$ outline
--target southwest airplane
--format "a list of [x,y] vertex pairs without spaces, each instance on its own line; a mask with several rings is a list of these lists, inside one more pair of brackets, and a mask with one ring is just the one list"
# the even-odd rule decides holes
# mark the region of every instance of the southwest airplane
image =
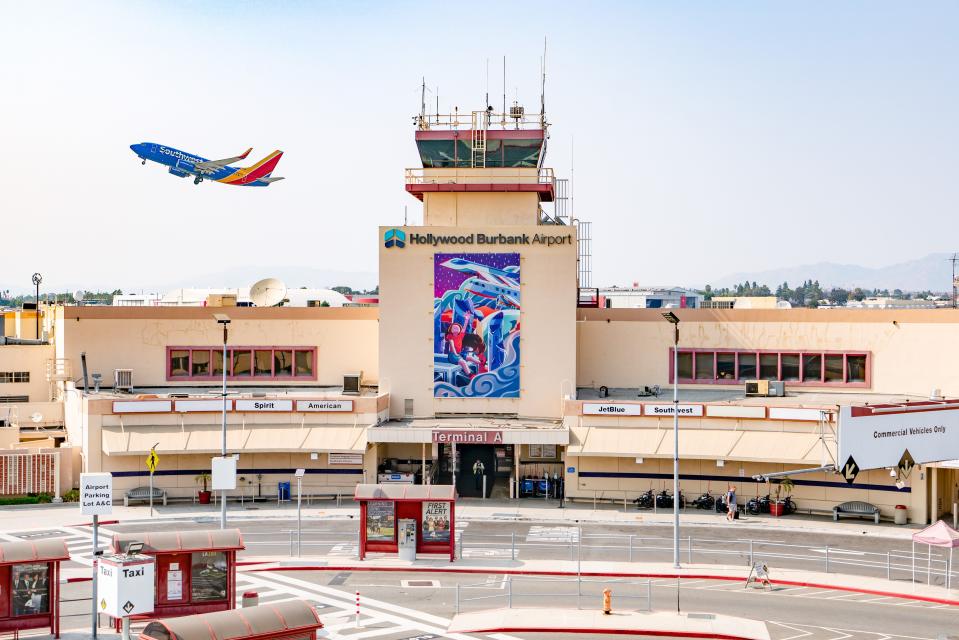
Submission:
[[270,177],[284,152],[277,150],[247,169],[225,166],[247,158],[252,148],[238,156],[219,160],[210,160],[169,147],[154,143],[144,142],[129,147],[145,164],[147,160],[168,166],[169,173],[179,177],[194,176],[194,184],[198,184],[204,180],[209,180],[227,184],[243,186],[267,186],[273,182],[284,179],[283,177]]

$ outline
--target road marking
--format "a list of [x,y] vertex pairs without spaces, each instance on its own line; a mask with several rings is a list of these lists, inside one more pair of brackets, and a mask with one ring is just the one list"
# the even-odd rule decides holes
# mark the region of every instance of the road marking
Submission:
[[795,635],[784,638],[780,638],[776,640],[797,640],[804,637],[809,636],[814,633],[810,631],[804,631],[801,629],[791,625],[783,623],[775,622],[771,622],[768,624],[775,624],[775,625],[787,628],[793,631],[798,631],[799,633]]
[[526,538],[526,542],[561,542],[574,543],[579,541],[579,528],[567,526],[548,526],[534,525],[529,528]]

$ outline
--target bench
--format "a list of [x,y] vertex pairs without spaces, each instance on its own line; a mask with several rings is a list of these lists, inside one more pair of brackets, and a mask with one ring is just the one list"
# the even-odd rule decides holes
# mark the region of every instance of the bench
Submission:
[[[131,500],[150,501],[150,487],[137,487],[137,488],[127,491],[124,497],[124,505],[126,508]],[[154,501],[158,500],[162,500],[162,505],[167,506],[167,495],[165,491],[158,488],[153,488],[153,497]]]
[[877,525],[880,521],[880,509],[872,504],[860,501],[849,501],[833,507],[833,520],[838,521],[840,515],[848,515],[858,517],[873,517]]

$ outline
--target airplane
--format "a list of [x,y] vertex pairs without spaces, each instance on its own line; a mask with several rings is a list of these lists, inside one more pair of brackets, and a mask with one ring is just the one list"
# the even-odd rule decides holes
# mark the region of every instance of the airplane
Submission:
[[250,167],[240,168],[226,166],[232,163],[245,159],[253,149],[248,149],[239,156],[218,160],[210,160],[166,146],[148,142],[130,145],[131,150],[142,160],[143,165],[149,160],[169,167],[168,172],[179,177],[194,176],[194,185],[206,180],[241,186],[269,186],[272,182],[283,180],[283,177],[272,177],[273,171],[284,152],[277,150]]
[[467,291],[479,297],[495,300],[504,306],[509,307],[519,308],[519,279],[516,267],[507,267],[506,271],[461,258],[454,258],[442,263],[442,266],[471,275],[461,286]]

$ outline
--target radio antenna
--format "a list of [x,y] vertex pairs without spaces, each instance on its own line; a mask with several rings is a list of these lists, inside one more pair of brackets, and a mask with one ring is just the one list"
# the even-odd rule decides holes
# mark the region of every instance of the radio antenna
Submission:
[[541,61],[541,109],[540,111],[542,124],[545,129],[545,93],[546,71],[546,66],[547,40],[544,35],[544,49]]
[[487,56],[486,61],[486,91],[485,96],[484,109],[486,109],[490,106],[489,99],[489,59]]
[[954,253],[952,257],[949,259],[952,264],[952,304],[953,308],[957,308],[957,300],[959,300],[956,293],[959,293],[959,281],[957,281],[957,262],[959,262],[959,253]]
[[425,93],[426,89],[425,82],[425,75],[422,79],[421,90],[421,106],[420,121],[421,129],[424,123],[426,113],[425,100]]
[[505,129],[506,117],[506,57],[504,54],[503,59],[503,107],[501,117],[502,125]]

